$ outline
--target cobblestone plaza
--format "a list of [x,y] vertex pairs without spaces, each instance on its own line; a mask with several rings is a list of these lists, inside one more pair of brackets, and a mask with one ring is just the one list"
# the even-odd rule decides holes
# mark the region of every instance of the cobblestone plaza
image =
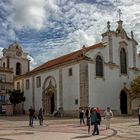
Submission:
[[39,120],[34,120],[34,127],[29,127],[28,124],[28,116],[7,117],[1,116],[0,119],[0,140],[73,140],[94,140],[92,139],[99,140],[140,140],[140,125],[138,125],[138,119],[135,117],[116,117],[112,118],[111,123],[111,128],[112,129],[108,130],[105,129],[104,120],[102,120],[102,123],[99,128],[100,130],[100,135],[92,136],[92,131],[88,134],[87,130],[87,126],[80,126],[79,123],[79,119],[57,118],[46,118],[46,119],[43,126],[39,126],[38,121]]

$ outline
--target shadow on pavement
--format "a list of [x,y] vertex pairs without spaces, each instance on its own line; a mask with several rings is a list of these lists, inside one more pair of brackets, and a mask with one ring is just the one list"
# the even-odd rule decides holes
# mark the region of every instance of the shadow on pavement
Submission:
[[104,140],[114,136],[117,135],[117,130],[113,129],[110,129],[114,132],[112,134],[103,138],[99,138],[96,140]]
[[4,138],[0,138],[0,140],[16,140],[14,139],[10,139]]
[[[111,135],[107,136],[106,136],[103,138],[97,138],[97,140],[104,140],[114,136],[117,135],[117,131],[115,129],[111,129],[113,133]],[[92,135],[81,135],[83,136],[77,136],[70,139],[84,138],[92,137]]]
[[87,138],[93,136],[91,135],[84,135],[80,136],[77,136],[70,139],[84,138]]

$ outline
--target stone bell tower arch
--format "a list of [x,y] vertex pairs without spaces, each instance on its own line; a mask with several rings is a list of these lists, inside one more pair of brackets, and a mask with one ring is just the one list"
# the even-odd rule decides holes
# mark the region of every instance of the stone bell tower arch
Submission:
[[43,85],[42,100],[42,104],[45,114],[45,115],[49,115],[53,114],[54,110],[58,109],[57,108],[57,94],[56,85],[56,81],[54,77],[50,76],[46,78]]

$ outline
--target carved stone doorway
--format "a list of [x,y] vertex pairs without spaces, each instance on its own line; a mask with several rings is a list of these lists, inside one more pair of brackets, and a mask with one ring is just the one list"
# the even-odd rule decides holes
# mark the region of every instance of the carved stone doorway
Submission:
[[56,90],[56,86],[53,85],[50,79],[48,86],[44,89],[43,94],[43,107],[45,114],[45,115],[49,115],[53,114],[54,110],[56,110],[57,106],[57,97]]
[[48,94],[47,92],[46,99],[46,110],[47,114],[53,114],[53,113],[55,109],[55,97],[53,92],[49,92]]

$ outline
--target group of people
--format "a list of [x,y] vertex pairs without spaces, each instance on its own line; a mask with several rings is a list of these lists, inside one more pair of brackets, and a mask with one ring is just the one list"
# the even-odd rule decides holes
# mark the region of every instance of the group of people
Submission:
[[[85,110],[81,109],[79,114],[80,120],[80,125],[84,124],[85,126],[85,122],[84,118],[86,117],[86,124],[88,127],[88,134],[90,131],[90,126],[94,125],[92,126],[94,126],[92,135],[99,135],[99,127],[98,127],[101,123],[101,113],[99,108],[97,107],[98,108],[94,108],[94,107],[90,109],[90,108],[89,106],[85,112],[83,111]],[[107,108],[102,115],[103,115],[103,116],[105,120],[106,125],[106,129],[110,129],[110,120],[113,116],[113,113],[109,107],[107,107]]]
[[37,116],[35,115],[35,111],[32,106],[31,106],[29,110],[29,126],[33,127],[34,118],[35,119],[39,118],[38,119],[39,121],[39,125],[43,125],[43,112],[42,108],[40,108]]
[[[90,131],[90,126],[92,125],[94,126],[92,135],[99,135],[99,130],[98,125],[100,125],[101,121],[101,113],[99,108],[98,107],[96,108],[92,107],[90,110],[90,107],[88,107],[85,112],[83,109],[80,109],[79,115],[80,121],[80,125],[82,125],[83,124],[88,126],[88,134]],[[39,125],[43,125],[43,109],[41,108],[39,109],[37,117],[35,114],[35,111],[32,106],[31,106],[29,110],[29,126],[33,127],[33,123],[35,118],[36,120],[38,116],[39,124]],[[102,115],[104,117],[106,126],[106,129],[110,129],[110,120],[113,116],[113,112],[111,111],[110,107],[107,107],[107,108]],[[139,125],[140,123],[140,104],[138,107],[138,111]],[[86,119],[86,125],[85,122],[85,117]]]

